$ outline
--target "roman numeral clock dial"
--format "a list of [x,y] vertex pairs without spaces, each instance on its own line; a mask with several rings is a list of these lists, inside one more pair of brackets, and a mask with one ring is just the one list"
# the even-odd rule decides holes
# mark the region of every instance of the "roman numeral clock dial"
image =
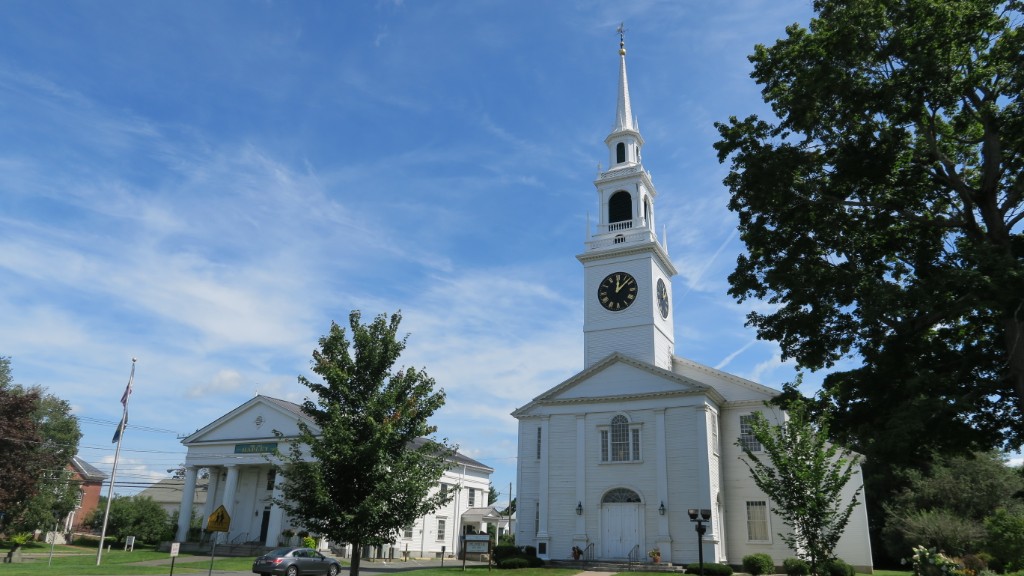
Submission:
[[598,287],[598,299],[602,306],[611,311],[617,311],[626,309],[635,301],[638,291],[637,283],[634,277],[624,272],[615,272],[605,277]]

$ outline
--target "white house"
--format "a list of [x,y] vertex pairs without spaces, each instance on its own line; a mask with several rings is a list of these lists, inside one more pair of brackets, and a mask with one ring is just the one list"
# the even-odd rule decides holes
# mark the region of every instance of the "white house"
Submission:
[[[187,511],[195,502],[197,472],[204,467],[210,470],[209,482],[202,514],[204,528],[211,514],[220,506],[224,506],[230,518],[229,532],[220,534],[220,541],[230,543],[252,543],[275,546],[288,541],[284,531],[298,532],[303,528],[292,523],[283,509],[273,503],[272,497],[280,497],[281,474],[276,473],[267,456],[288,449],[286,440],[298,436],[298,422],[302,421],[315,432],[319,429],[302,411],[299,405],[279,399],[258,395],[182,440],[187,449],[184,483],[179,510]],[[448,553],[458,553],[460,533],[485,530],[488,522],[504,528],[507,523],[480,513],[480,508],[486,507],[489,494],[491,468],[461,454],[455,454],[451,467],[439,480],[438,490],[459,489],[449,504],[419,519],[396,534],[393,554],[407,552],[413,557],[440,557],[443,548]],[[188,535],[187,512],[180,514],[176,540],[184,543]],[[391,555],[392,549],[372,551],[373,555]],[[283,441],[273,433],[278,430],[285,436]]]
[[[595,559],[647,561],[647,552],[657,547],[663,562],[682,564],[698,561],[698,536],[687,510],[710,510],[710,522],[700,543],[705,561],[738,564],[749,553],[768,553],[778,564],[794,555],[776,535],[788,529],[770,511],[772,504],[753,483],[736,439],[758,449],[744,420],[758,410],[777,423],[784,415],[763,405],[779,391],[675,355],[671,279],[677,272],[663,239],[657,236],[654,205],[657,193],[642,160],[643,139],[632,114],[626,72],[624,43],[620,43],[620,63],[615,124],[606,140],[610,166],[595,179],[600,215],[577,258],[584,268],[584,369],[513,412],[519,423],[516,543],[534,545],[543,559],[566,559],[576,545]],[[837,552],[840,557],[861,570],[871,571],[872,559],[862,495]],[[858,474],[847,488],[850,495],[862,482]]]

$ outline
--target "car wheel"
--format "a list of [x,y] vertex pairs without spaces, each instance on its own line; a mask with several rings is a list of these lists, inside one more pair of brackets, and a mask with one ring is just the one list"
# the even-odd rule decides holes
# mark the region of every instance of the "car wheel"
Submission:
[[298,569],[296,566],[292,565],[287,568],[286,573],[287,576],[297,576],[298,574]]
[[330,567],[328,572],[329,576],[335,576],[339,573],[339,569],[338,565],[336,565],[332,564]]

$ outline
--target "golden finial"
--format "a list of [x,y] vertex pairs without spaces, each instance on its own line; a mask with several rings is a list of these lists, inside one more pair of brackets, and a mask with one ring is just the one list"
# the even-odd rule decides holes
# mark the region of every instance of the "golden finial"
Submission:
[[624,34],[626,30],[624,26],[624,22],[620,22],[620,24],[617,31],[620,36],[620,49],[619,53],[624,56],[626,53],[624,42]]

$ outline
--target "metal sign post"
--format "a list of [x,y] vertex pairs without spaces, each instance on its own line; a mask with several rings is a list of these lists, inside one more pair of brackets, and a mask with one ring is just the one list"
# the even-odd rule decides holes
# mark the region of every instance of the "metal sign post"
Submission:
[[[208,518],[206,531],[211,532],[229,532],[230,523],[231,519],[224,505],[220,505]],[[215,555],[217,540],[215,536],[211,550],[211,559],[208,574],[208,576],[212,576],[212,571]]]
[[171,543],[170,553],[171,561],[170,568],[170,572],[169,576],[173,576],[173,572],[174,568],[175,560],[179,553],[180,547],[180,543],[176,542]]

